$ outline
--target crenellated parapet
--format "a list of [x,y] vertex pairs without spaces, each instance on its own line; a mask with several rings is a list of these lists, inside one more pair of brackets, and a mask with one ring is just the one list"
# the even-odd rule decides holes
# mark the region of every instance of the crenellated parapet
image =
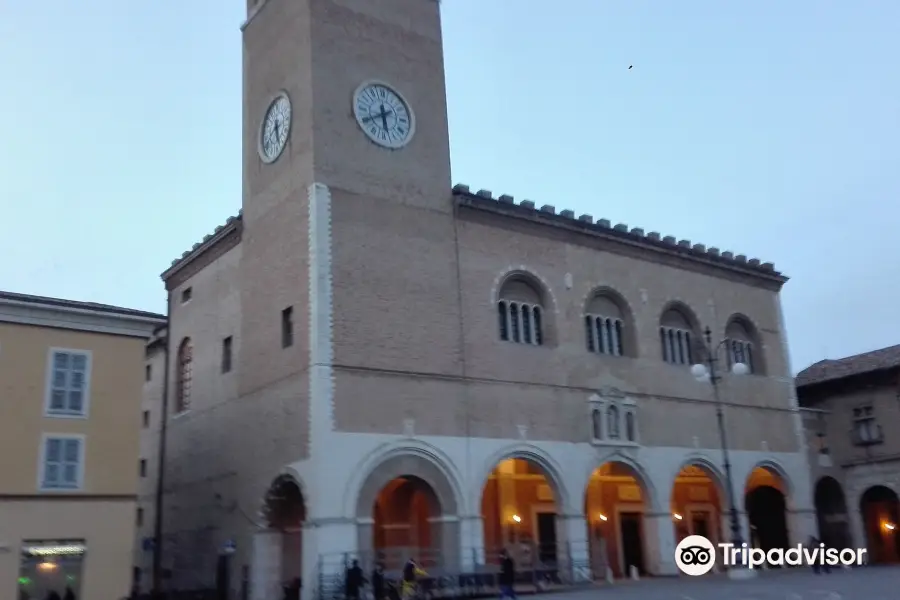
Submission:
[[783,283],[788,279],[775,268],[773,263],[728,251],[683,239],[653,231],[647,232],[641,228],[621,223],[613,225],[608,219],[595,219],[592,215],[582,214],[576,218],[572,210],[557,211],[555,206],[548,204],[539,206],[532,200],[516,201],[513,196],[505,194],[495,197],[491,191],[483,189],[473,192],[468,185],[458,184],[453,187],[453,196],[460,205],[531,220],[553,226],[566,228],[573,231],[614,239],[627,244],[638,245],[669,254],[673,253],[694,260],[760,276]]

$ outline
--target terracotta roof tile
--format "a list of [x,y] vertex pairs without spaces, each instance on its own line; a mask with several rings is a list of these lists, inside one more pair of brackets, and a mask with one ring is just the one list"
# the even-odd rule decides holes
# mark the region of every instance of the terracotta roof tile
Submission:
[[795,384],[799,387],[835,380],[885,369],[900,367],[900,344],[836,360],[828,359],[817,362],[798,373],[795,379]]

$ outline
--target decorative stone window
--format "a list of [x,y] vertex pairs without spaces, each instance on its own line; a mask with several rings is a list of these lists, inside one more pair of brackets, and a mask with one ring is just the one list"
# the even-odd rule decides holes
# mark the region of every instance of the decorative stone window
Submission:
[[752,374],[764,374],[761,346],[755,327],[745,318],[741,316],[735,316],[730,319],[726,327],[725,335],[727,340],[726,344],[728,365],[730,367],[736,363],[744,363]]
[[737,363],[744,363],[748,368],[750,373],[753,373],[753,358],[755,353],[750,335],[742,324],[738,322],[733,322],[728,325],[726,332],[727,342],[727,354],[729,367]]
[[499,336],[501,340],[516,343],[535,345],[544,345],[544,309],[541,292],[533,283],[522,276],[515,276],[507,279],[501,288],[497,305]]
[[637,407],[635,401],[616,388],[605,388],[589,398],[589,407],[591,419],[591,440],[594,445],[621,445],[626,446],[639,444],[639,437],[637,417]]
[[693,358],[694,334],[690,319],[680,310],[672,308],[664,313],[660,321],[660,340],[663,360],[668,363],[678,365],[694,365]]
[[584,318],[586,339],[586,345],[589,352],[608,355],[621,356],[625,354],[626,337],[624,313],[622,309],[614,299],[605,294],[598,294],[592,298],[586,307],[586,313]]

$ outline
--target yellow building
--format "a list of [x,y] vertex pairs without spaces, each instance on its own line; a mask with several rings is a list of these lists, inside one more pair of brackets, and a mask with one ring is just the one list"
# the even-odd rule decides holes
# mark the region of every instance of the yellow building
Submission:
[[139,437],[146,340],[166,322],[163,315],[92,303],[79,302],[0,292],[0,599],[42,600],[50,588],[62,593],[70,586],[78,599],[117,600],[127,595],[130,589],[139,471]]

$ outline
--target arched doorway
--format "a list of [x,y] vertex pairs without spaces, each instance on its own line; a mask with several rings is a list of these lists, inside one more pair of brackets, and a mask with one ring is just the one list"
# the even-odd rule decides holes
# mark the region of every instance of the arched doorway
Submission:
[[850,548],[852,544],[849,529],[849,523],[844,493],[839,483],[833,477],[824,476],[816,483],[814,497],[817,520],[820,540],[828,546],[835,548]]
[[557,527],[557,518],[560,511],[555,485],[543,468],[534,461],[523,458],[510,458],[500,461],[487,478],[482,493],[481,509],[484,531],[485,561],[489,564],[499,563],[500,551],[507,550],[515,560],[519,571],[554,569],[558,563],[561,537]]
[[585,494],[585,508],[592,569],[595,577],[603,577],[609,568],[615,577],[628,577],[633,566],[642,574],[647,573],[646,537],[644,514],[650,504],[646,488],[636,471],[628,464],[621,462],[607,462],[596,469],[590,477]]
[[456,493],[443,468],[429,458],[416,454],[398,454],[384,460],[373,469],[361,487],[357,501],[359,560],[363,569],[370,569],[377,560],[383,562],[388,570],[399,569],[408,559],[413,558],[425,568],[452,568],[459,563],[459,544]]
[[720,492],[720,479],[708,466],[701,464],[688,464],[681,469],[674,482],[670,502],[676,544],[690,535],[699,535],[711,540],[715,546],[725,540],[722,534],[723,516],[722,494]]
[[900,543],[898,531],[900,524],[900,502],[896,493],[886,486],[879,485],[868,488],[862,496],[860,502],[860,508],[865,529],[869,560],[873,564],[891,564],[900,562]]
[[789,548],[789,533],[787,523],[787,484],[776,471],[769,467],[755,467],[751,473],[746,483],[744,503],[750,526],[750,546],[760,548],[767,552],[772,548]]
[[267,491],[263,507],[263,515],[269,529],[280,532],[281,536],[281,581],[291,581],[302,576],[303,523],[306,517],[306,507],[300,487],[294,479],[285,474],[276,478]]
[[384,486],[377,497],[372,510],[373,526],[373,548],[377,556],[384,561],[387,569],[400,568],[409,558],[415,558],[419,564],[429,567],[439,563],[440,545],[435,543],[439,537],[439,532],[432,530],[442,524],[437,521],[441,516],[440,503],[434,491],[426,481],[414,476],[404,476],[393,479]]

